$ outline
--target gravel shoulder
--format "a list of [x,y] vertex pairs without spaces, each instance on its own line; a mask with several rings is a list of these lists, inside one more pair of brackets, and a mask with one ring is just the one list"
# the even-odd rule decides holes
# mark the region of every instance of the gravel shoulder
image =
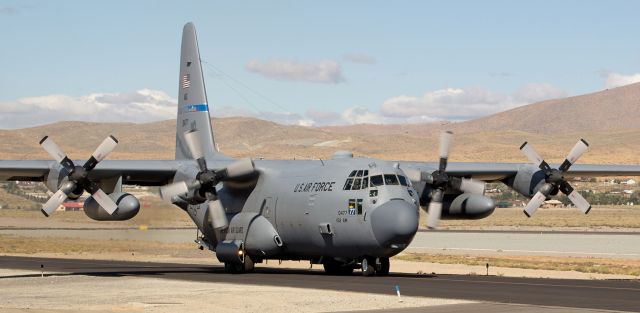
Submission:
[[0,304],[0,311],[13,313],[18,312],[58,313],[75,312],[153,312],[161,313],[186,312],[260,312],[264,313],[279,312],[327,312],[384,309],[399,309],[463,303],[473,303],[469,301],[414,297],[402,297],[402,303],[392,291],[387,295],[378,295],[359,293],[297,288],[182,281],[128,276],[122,277],[62,276],[28,277],[14,277],[18,275],[39,274],[38,272],[0,270],[0,289],[2,293]]

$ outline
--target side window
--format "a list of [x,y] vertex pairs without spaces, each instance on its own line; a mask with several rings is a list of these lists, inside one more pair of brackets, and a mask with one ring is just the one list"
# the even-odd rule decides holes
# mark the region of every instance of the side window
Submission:
[[368,188],[369,182],[368,184],[369,180],[368,177],[364,177],[362,180],[361,189],[365,189]]
[[398,177],[399,181],[402,186],[408,186],[406,177],[401,175],[398,175]]
[[385,185],[397,185],[399,184],[396,175],[392,174],[386,174],[385,173],[384,178]]
[[360,178],[356,178],[353,183],[352,188],[352,190],[360,190],[361,186],[361,180]]
[[351,190],[351,185],[352,187],[353,180],[352,178],[348,178],[345,183],[345,186],[344,184],[343,190]]
[[382,175],[377,175],[375,176],[371,176],[370,179],[370,185],[371,187],[375,187],[383,185],[383,179]]

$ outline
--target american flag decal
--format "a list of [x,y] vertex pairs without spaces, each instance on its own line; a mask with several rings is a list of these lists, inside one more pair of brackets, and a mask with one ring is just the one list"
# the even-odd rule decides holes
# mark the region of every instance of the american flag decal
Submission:
[[187,74],[182,76],[182,80],[181,85],[183,89],[186,89],[190,87],[190,74]]

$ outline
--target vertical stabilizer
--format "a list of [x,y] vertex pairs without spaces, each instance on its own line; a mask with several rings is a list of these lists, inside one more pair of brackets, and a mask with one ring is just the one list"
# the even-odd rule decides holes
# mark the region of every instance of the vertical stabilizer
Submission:
[[203,146],[202,147],[205,158],[210,159],[214,158],[218,152],[216,146],[213,134],[202,70],[196,33],[194,23],[187,23],[183,29],[180,64],[177,123],[176,128],[176,159],[192,159],[184,138],[184,134],[189,131],[197,129]]

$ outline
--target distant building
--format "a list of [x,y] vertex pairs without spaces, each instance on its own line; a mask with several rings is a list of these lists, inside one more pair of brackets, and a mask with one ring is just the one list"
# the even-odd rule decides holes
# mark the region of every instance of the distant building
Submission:
[[59,206],[57,210],[58,211],[83,211],[84,202],[65,202]]
[[561,201],[554,199],[545,201],[541,208],[560,208],[564,207],[563,203]]
[[629,179],[627,180],[621,181],[621,184],[630,185],[635,185],[638,183],[633,179]]

